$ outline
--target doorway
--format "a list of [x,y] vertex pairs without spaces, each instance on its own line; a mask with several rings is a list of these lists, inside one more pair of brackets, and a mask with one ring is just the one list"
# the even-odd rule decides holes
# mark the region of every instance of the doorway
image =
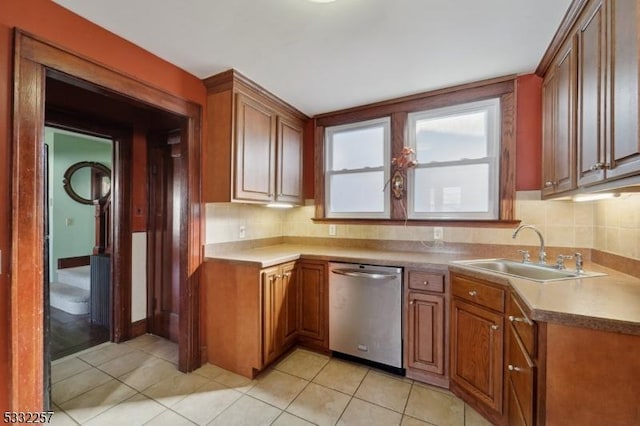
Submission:
[[111,187],[113,163],[113,140],[45,126],[46,169],[47,181],[44,188],[46,208],[45,252],[49,257],[44,261],[49,273],[45,275],[45,313],[48,308],[49,328],[45,330],[45,344],[48,348],[52,361],[110,340],[111,326],[111,236]]
[[[134,106],[131,117],[144,110],[166,113],[178,118],[185,137],[179,148],[182,159],[182,168],[178,178],[182,189],[179,195],[181,214],[176,228],[179,251],[178,285],[180,316],[178,322],[179,370],[187,372],[200,366],[199,328],[199,282],[198,271],[201,263],[200,208],[200,128],[201,112],[199,106],[161,91],[134,79],[17,30],[15,40],[14,110],[13,147],[13,198],[10,329],[11,333],[11,399],[13,407],[44,407],[45,401],[43,393],[45,376],[43,359],[45,354],[42,329],[44,322],[43,308],[44,296],[43,286],[45,269],[43,252],[44,242],[44,172],[42,147],[45,122],[45,104],[50,98],[44,93],[49,80],[73,80],[74,84],[90,93],[119,98],[125,105]],[[122,250],[113,256],[113,269],[126,278],[121,282],[131,282],[131,267],[125,267],[131,258],[131,232],[126,232],[128,222],[137,212],[137,207],[131,208],[131,198],[124,197],[124,190],[113,194],[115,210],[121,208],[122,219],[113,232],[113,244]],[[115,306],[112,313],[112,341],[126,340],[131,334],[131,295],[123,285],[112,294]],[[129,187],[134,183],[126,173],[134,168],[135,158],[130,154],[131,142],[114,145],[121,173],[114,175],[113,189]],[[100,110],[102,104],[94,104],[93,108]]]

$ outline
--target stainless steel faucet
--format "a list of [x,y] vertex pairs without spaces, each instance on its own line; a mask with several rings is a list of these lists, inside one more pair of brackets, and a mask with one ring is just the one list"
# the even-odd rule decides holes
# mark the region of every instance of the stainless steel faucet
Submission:
[[540,264],[546,264],[546,256],[544,239],[542,235],[539,230],[532,225],[521,225],[513,233],[512,237],[514,240],[522,229],[528,228],[536,232],[539,238],[540,242],[540,246],[538,259]]

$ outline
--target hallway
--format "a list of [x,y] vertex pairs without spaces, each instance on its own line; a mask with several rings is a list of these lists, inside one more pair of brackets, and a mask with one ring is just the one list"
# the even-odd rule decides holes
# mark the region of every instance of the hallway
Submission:
[[145,335],[122,344],[107,343],[52,363],[52,372],[54,411],[52,423],[56,425],[112,425],[116,424],[139,425],[295,425],[384,425],[425,426],[432,425],[485,426],[489,425],[482,417],[448,391],[420,384],[408,379],[383,373],[373,369],[300,349],[296,349],[272,368],[264,372],[255,380],[250,380],[210,364],[205,365],[191,374],[184,374],[176,370],[178,345],[156,336]]

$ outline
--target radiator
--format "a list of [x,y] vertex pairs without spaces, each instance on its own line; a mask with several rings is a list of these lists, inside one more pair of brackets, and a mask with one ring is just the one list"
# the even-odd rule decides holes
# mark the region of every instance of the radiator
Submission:
[[92,323],[105,326],[110,328],[111,318],[110,302],[111,296],[111,258],[107,255],[91,255],[90,260],[91,276],[90,299],[90,318]]

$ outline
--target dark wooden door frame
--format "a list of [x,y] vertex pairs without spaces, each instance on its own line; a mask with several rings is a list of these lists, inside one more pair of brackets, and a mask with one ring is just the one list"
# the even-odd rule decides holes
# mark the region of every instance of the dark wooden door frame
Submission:
[[16,29],[14,49],[14,75],[12,169],[12,226],[10,308],[10,408],[15,411],[37,411],[43,408],[43,298],[42,286],[43,266],[42,246],[43,242],[42,157],[41,148],[44,137],[45,78],[48,70],[58,71],[87,82],[93,86],[125,96],[134,102],[138,102],[182,116],[187,120],[186,142],[181,148],[184,159],[184,167],[180,176],[182,184],[183,213],[180,228],[181,266],[180,286],[179,355],[179,370],[190,371],[199,366],[199,268],[202,261],[201,247],[200,178],[201,110],[199,105],[173,95],[22,31]]
[[131,166],[133,129],[126,129],[121,126],[104,122],[97,122],[95,118],[83,117],[47,106],[45,116],[45,125],[85,134],[106,138],[112,140],[114,164],[113,171],[112,213],[113,223],[111,239],[113,245],[111,268],[111,293],[112,297],[111,310],[110,339],[116,343],[129,339],[131,335],[131,295],[132,291],[131,274],[132,249],[131,206]]

